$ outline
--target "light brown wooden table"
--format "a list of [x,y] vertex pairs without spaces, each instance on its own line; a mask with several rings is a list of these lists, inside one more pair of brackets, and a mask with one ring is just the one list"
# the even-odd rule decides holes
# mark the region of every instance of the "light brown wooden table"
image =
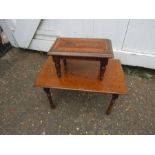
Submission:
[[50,102],[52,108],[56,108],[53,102],[52,101],[52,97],[50,91],[50,89],[62,89],[69,90],[82,91],[86,91],[92,93],[94,92],[106,94],[112,94],[112,98],[106,112],[108,115],[111,112],[113,105],[120,94],[122,95],[127,94],[128,90],[125,80],[124,75],[121,64],[119,60],[109,59],[103,80],[98,80],[95,75],[99,73],[98,68],[101,64],[97,61],[73,60],[68,60],[68,66],[66,69],[64,65],[62,65],[63,70],[62,74],[64,75],[60,78],[58,78],[54,63],[51,57],[49,56],[47,61],[41,70],[38,74],[35,81],[35,87],[39,87],[44,89],[45,93],[46,92]]

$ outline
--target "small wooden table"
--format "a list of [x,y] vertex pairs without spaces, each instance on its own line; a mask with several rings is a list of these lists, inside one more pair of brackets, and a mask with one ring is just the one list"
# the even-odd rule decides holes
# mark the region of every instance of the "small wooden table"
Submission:
[[[107,68],[105,72],[104,79],[101,81],[97,79],[96,80],[97,69],[100,65],[98,61],[94,62],[90,61],[68,60],[68,68],[66,71],[64,65],[62,65],[64,77],[63,75],[62,78],[58,78],[54,64],[54,63],[51,57],[48,57],[48,59],[44,66],[38,75],[35,81],[35,87],[39,87],[43,88],[47,95],[52,108],[56,108],[53,102],[52,101],[52,97],[50,92],[50,88],[55,89],[61,89],[70,90],[83,91],[92,92],[103,93],[112,94],[112,98],[106,112],[109,115],[111,111],[116,99],[118,98],[119,94],[127,94],[128,90],[125,80],[123,71],[119,60],[110,59],[108,63]],[[91,70],[87,69],[91,67]]]
[[[61,65],[60,61],[62,58],[65,66],[67,65],[66,60],[66,58],[78,59],[95,60],[100,61],[100,68],[99,79],[102,80],[104,75],[105,70],[108,63],[108,59],[113,57],[113,53],[112,48],[111,41],[107,39],[93,39],[75,38],[58,38],[48,53],[49,56],[50,54],[53,58],[57,72],[57,76],[60,77],[61,77]],[[88,69],[90,69],[89,67]]]

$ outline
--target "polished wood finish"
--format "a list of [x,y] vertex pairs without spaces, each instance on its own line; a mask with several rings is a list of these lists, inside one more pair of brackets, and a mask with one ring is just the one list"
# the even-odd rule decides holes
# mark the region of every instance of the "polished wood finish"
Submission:
[[89,57],[94,57],[105,58],[105,57],[109,58],[113,57],[113,54],[111,42],[109,39],[100,39],[82,38],[58,38],[48,53],[50,55],[68,56],[72,56]]
[[48,59],[44,66],[38,75],[35,81],[35,86],[38,87],[56,88],[61,89],[78,90],[82,91],[97,92],[101,93],[122,94],[127,94],[128,89],[126,84],[122,67],[119,60],[110,59],[108,62],[107,68],[105,72],[105,76],[103,80],[101,81],[96,79],[96,74],[99,74],[98,67],[100,66],[99,62],[86,61],[80,60],[79,61],[70,59],[66,61],[68,65],[67,71],[65,71],[63,63],[62,62],[63,73],[62,71],[63,76],[62,78],[58,78],[57,76],[55,67],[53,61],[51,57],[48,57]]
[[116,99],[117,99],[119,94],[127,94],[128,90],[125,80],[123,71],[119,60],[110,59],[107,64],[107,68],[105,71],[105,76],[103,80],[101,81],[96,79],[96,74],[98,74],[98,70],[96,69],[100,66],[99,62],[86,61],[80,60],[81,61],[73,60],[67,60],[68,68],[69,69],[65,70],[65,63],[62,63],[63,73],[62,71],[63,75],[62,79],[57,77],[57,72],[52,58],[48,56],[48,59],[41,71],[39,72],[35,81],[35,87],[39,87],[44,88],[45,92],[46,92],[50,102],[52,108],[54,104],[53,104],[49,88],[58,89],[63,89],[72,90],[83,91],[92,92],[105,93],[112,94],[112,98],[108,108],[106,112],[109,115],[111,111]]
[[[113,57],[113,55],[111,41],[107,39],[99,39],[73,38],[58,38],[48,53],[48,55],[52,55],[55,63],[55,66],[57,70],[57,76],[60,77],[61,77],[61,68],[60,59],[64,59],[66,61],[65,59],[67,58],[67,59],[71,58],[72,59],[78,59],[95,60],[100,61],[100,70],[99,79],[102,80],[104,75],[104,72],[106,68],[107,62],[108,64],[108,59]],[[66,66],[67,68],[67,65]]]

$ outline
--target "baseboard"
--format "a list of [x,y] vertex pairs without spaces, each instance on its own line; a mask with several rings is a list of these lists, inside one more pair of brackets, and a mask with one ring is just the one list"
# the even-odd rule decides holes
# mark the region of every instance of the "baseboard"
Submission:
[[122,51],[114,49],[114,54],[115,58],[120,59],[122,64],[133,66],[143,67],[146,68],[155,69],[155,55],[150,54],[134,53],[135,52]]

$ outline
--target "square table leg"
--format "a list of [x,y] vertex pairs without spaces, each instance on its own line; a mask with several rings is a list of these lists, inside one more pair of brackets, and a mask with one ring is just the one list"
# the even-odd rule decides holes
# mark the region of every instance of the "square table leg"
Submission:
[[115,100],[120,96],[117,94],[112,94],[112,98],[109,105],[107,110],[106,113],[108,115],[111,113],[113,106],[115,102]]
[[50,88],[43,88],[44,92],[46,93],[50,103],[52,109],[55,109],[55,106],[52,100],[52,97],[50,92]]
[[53,61],[54,61],[57,74],[57,75],[60,79],[61,75],[61,70],[60,57],[58,56],[53,56]]
[[99,79],[102,80],[103,79],[106,68],[106,66],[108,63],[108,58],[104,58],[100,60],[100,72]]

